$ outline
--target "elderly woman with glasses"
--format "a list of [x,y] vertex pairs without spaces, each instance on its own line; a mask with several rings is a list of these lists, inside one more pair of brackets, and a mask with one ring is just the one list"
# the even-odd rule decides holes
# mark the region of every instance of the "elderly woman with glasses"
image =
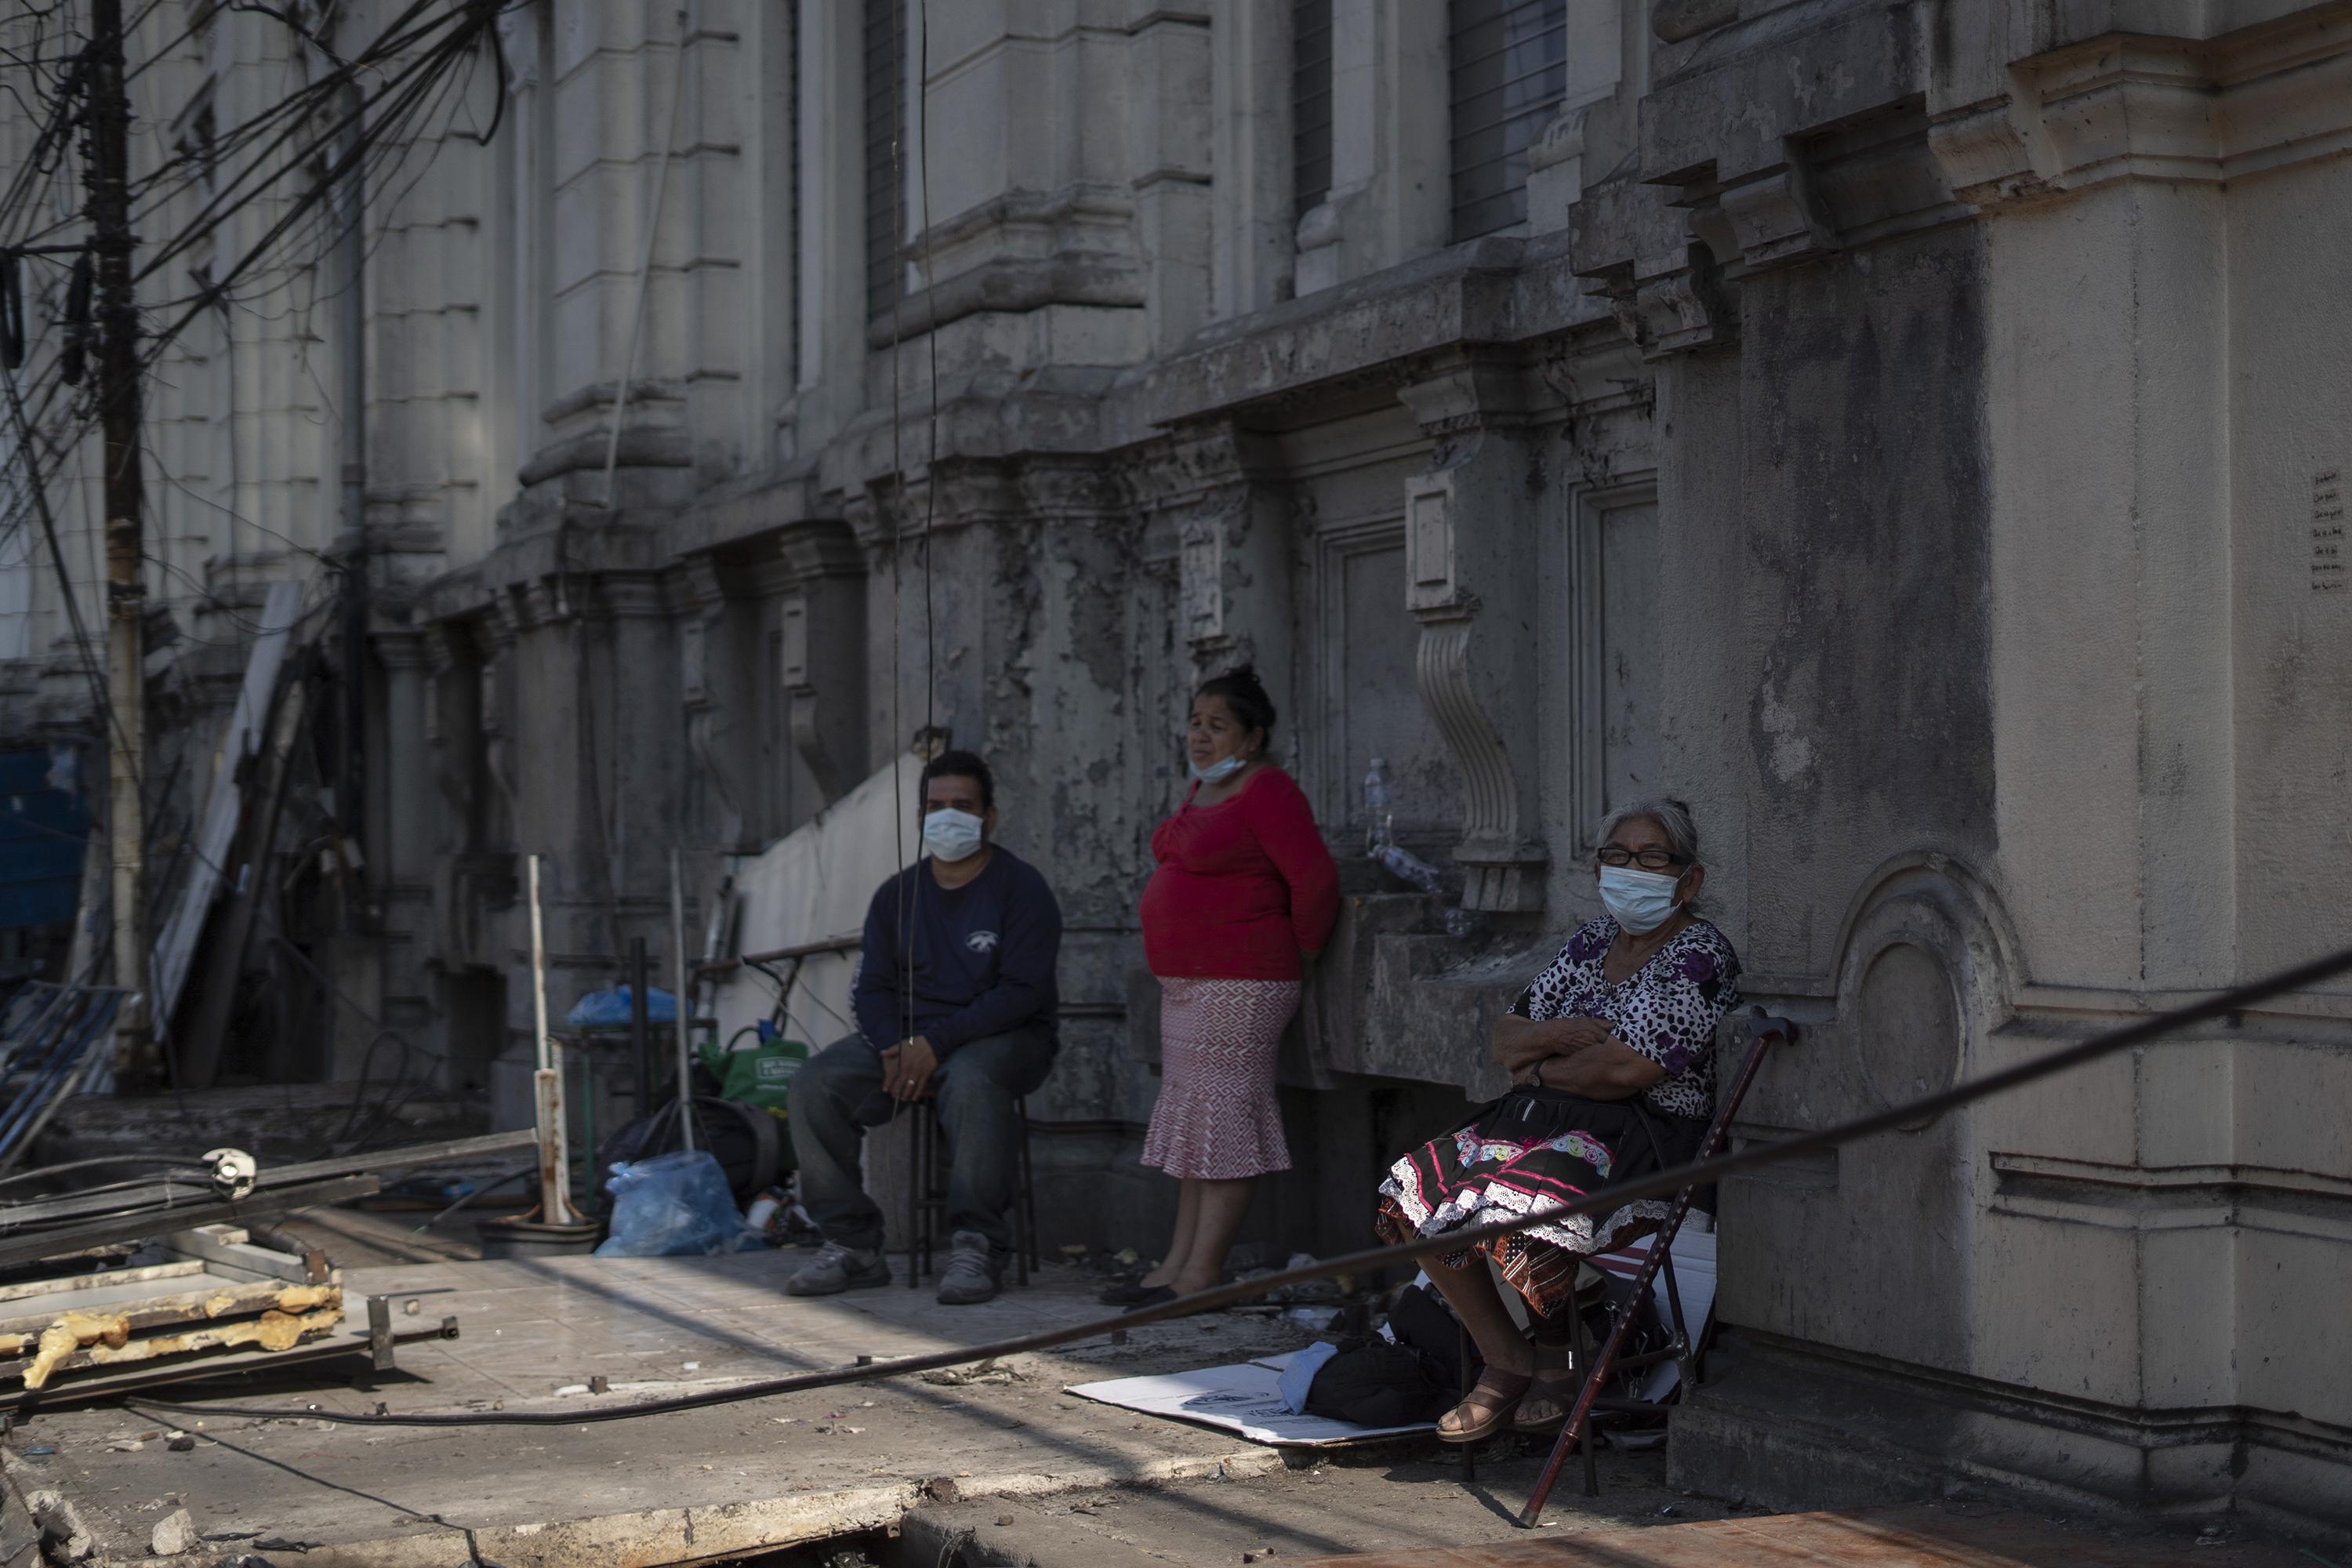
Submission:
[[[1461,1127],[1396,1160],[1382,1185],[1376,1230],[1389,1243],[1436,1237],[1561,1206],[1601,1188],[1690,1160],[1702,1142],[1715,1097],[1713,1033],[1737,1001],[1738,956],[1721,931],[1692,911],[1706,878],[1690,815],[1683,803],[1660,799],[1612,811],[1597,830],[1596,878],[1606,915],[1582,926],[1492,1031],[1491,1050],[1514,1087]],[[1430,1260],[1427,1274],[1471,1334],[1486,1366],[1470,1395],[1438,1422],[1441,1438],[1467,1444],[1507,1426],[1530,1433],[1558,1428],[1572,1405],[1581,1374],[1517,1329],[1493,1281],[1496,1274],[1524,1300],[1540,1342],[1548,1321],[1567,1321],[1581,1261],[1655,1228],[1668,1205],[1643,1200],[1600,1216],[1564,1217]]]

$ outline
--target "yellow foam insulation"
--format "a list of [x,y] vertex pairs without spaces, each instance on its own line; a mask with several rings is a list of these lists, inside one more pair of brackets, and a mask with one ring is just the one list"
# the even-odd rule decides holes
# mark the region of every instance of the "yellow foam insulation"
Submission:
[[[66,1313],[32,1342],[33,1358],[22,1373],[26,1390],[41,1390],[64,1361],[85,1350],[89,1365],[125,1364],[198,1351],[255,1346],[271,1352],[289,1348],[302,1340],[339,1327],[343,1312],[340,1286],[289,1286],[276,1296],[277,1306],[254,1318],[210,1328],[131,1340],[126,1313]],[[0,1354],[22,1353],[29,1335],[0,1335]]]

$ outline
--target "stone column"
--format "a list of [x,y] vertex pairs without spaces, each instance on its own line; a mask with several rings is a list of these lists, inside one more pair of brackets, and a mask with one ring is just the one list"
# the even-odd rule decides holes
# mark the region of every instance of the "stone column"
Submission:
[[[682,689],[669,614],[659,576],[652,572],[605,572],[596,580],[595,608],[603,621],[604,669],[590,702],[598,704],[595,762],[602,763],[597,802],[607,815],[614,896],[623,919],[647,919],[658,931],[667,931],[669,856],[673,848],[688,848],[683,805],[687,718],[677,695]],[[625,931],[614,938],[625,944]]]
[[1526,401],[1518,370],[1505,362],[1466,358],[1400,394],[1437,445],[1429,470],[1406,481],[1407,595],[1421,629],[1416,672],[1421,694],[1464,775],[1465,834],[1454,855],[1465,872],[1463,908],[1500,913],[1541,910],[1549,852],[1541,837],[1539,805],[1540,737],[1528,716],[1537,709],[1535,595],[1538,564],[1535,531],[1525,522],[1545,481],[1540,457],[1525,435]]
[[383,770],[378,784],[385,803],[384,891],[391,898],[418,889],[429,875],[435,837],[431,820],[431,728],[427,702],[428,649],[425,637],[414,631],[379,631],[371,637],[384,674]]
[[425,737],[439,806],[440,827],[436,847],[444,856],[463,855],[477,847],[482,826],[482,662],[473,630],[463,622],[429,625],[423,634],[430,670],[425,710]]

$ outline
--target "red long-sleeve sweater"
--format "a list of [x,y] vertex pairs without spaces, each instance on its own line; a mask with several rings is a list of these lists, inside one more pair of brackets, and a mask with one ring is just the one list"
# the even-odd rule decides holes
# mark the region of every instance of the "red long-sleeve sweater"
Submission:
[[1189,793],[1185,804],[1156,830],[1151,840],[1157,868],[1142,897],[1140,913],[1147,961],[1153,974],[1171,978],[1295,980],[1301,976],[1301,952],[1318,951],[1328,938],[1339,910],[1337,869],[1315,824],[1309,804],[1291,777],[1275,766],[1259,768],[1237,794],[1213,806],[1195,806]]

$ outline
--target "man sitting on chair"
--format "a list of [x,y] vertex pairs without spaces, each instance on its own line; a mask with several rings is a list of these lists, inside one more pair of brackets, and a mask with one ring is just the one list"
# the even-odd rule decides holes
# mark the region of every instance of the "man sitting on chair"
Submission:
[[809,1297],[890,1283],[882,1213],[860,1183],[863,1132],[934,1097],[950,1157],[946,1212],[953,1246],[936,1296],[942,1304],[976,1304],[994,1297],[1013,1241],[1007,1215],[1015,1197],[1020,1126],[1015,1102],[1042,1085],[1056,1056],[1056,962],[1063,922],[1056,900],[1039,872],[991,840],[998,821],[988,765],[969,751],[945,751],[924,767],[919,807],[925,857],[879,888],[869,907],[852,1007],[860,1034],[837,1041],[812,1058],[791,1080],[790,1121],[804,1206],[825,1238],[821,1252],[787,1281],[790,1294]]

